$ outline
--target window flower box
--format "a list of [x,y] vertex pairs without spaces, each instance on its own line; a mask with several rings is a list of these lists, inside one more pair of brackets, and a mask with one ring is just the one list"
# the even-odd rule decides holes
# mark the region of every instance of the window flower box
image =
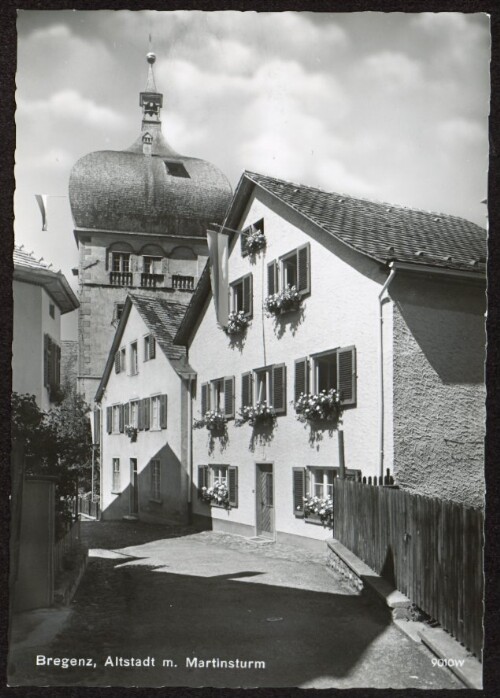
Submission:
[[213,433],[222,432],[226,429],[227,420],[221,412],[217,410],[210,411],[207,411],[203,417],[198,420],[194,420],[193,425],[193,429],[200,429],[204,427],[209,431]]
[[268,406],[266,401],[263,401],[254,406],[247,406],[243,407],[239,410],[240,418],[234,422],[236,426],[241,426],[246,423],[253,427],[261,425],[269,425],[273,424],[276,417],[275,411],[272,407]]
[[125,425],[124,427],[124,431],[126,435],[130,438],[131,442],[135,442],[137,440],[138,430],[137,428],[131,425]]
[[341,413],[340,396],[336,390],[332,389],[328,391],[324,390],[316,394],[301,393],[298,400],[294,404],[298,420],[304,422],[326,422],[337,423]]
[[311,496],[307,497],[304,497],[304,518],[318,519],[326,527],[333,528],[333,499],[329,497],[325,498],[321,498],[316,496]]
[[212,506],[219,506],[227,508],[230,508],[229,499],[229,494],[227,486],[218,480],[217,479],[211,487],[202,487],[201,494],[202,500],[208,503]]
[[278,316],[285,313],[298,310],[301,306],[302,300],[301,294],[297,290],[296,286],[289,286],[285,289],[269,296],[264,300],[264,306],[267,316]]
[[248,318],[243,311],[233,311],[229,313],[228,320],[228,324],[223,328],[225,333],[229,336],[234,336],[239,334],[243,332],[248,326],[249,322]]
[[263,231],[262,231],[257,228],[252,226],[251,230],[247,233],[244,242],[244,249],[248,254],[252,255],[265,248],[266,244],[266,239]]

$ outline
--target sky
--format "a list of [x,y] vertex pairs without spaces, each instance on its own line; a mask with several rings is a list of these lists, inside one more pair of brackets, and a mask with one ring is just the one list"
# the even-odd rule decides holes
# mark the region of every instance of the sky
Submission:
[[[146,84],[149,35],[156,55],[155,74],[157,89],[164,94],[162,117],[164,136],[177,152],[211,161],[225,172],[234,190],[244,169],[349,195],[461,216],[485,227],[487,189],[490,39],[487,14],[437,13],[360,13],[145,11],[52,11],[24,10],[18,12],[18,67],[17,71],[15,241],[63,272],[76,292],[78,279],[70,271],[79,264],[67,191],[71,168],[81,156],[96,150],[124,150],[134,142],[142,127],[138,95]],[[35,195],[48,193],[48,230],[43,232]],[[76,339],[76,317],[63,318],[63,339]]]

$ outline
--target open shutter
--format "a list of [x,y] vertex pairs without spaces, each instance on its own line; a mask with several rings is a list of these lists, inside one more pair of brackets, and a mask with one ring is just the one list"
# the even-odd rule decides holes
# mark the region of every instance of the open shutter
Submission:
[[267,291],[269,296],[277,292],[278,290],[278,266],[276,260],[274,260],[267,265],[268,290]]
[[251,372],[247,372],[242,374],[241,392],[241,406],[243,407],[252,406],[253,402],[253,377]]
[[231,507],[238,507],[238,470],[237,466],[229,466],[228,471],[228,485],[229,503]]
[[286,364],[280,364],[272,367],[272,386],[273,400],[272,405],[276,414],[286,414]]
[[124,432],[124,405],[122,404],[120,405],[119,406],[119,432],[122,433]]
[[167,394],[162,394],[160,397],[160,428],[163,429],[167,428],[167,407],[168,399]]
[[343,406],[352,405],[356,404],[356,351],[354,346],[342,348],[337,351],[337,371],[338,389],[340,397],[340,401]]
[[130,406],[128,402],[123,405],[123,421],[124,425],[130,425]]
[[119,351],[115,353],[115,373],[120,373],[120,353]]
[[144,427],[144,401],[145,400],[141,399],[138,402],[138,429],[143,431]]
[[230,377],[224,377],[224,415],[226,419],[230,419],[234,418],[235,414],[235,380],[234,376]]
[[307,243],[297,249],[297,290],[304,295],[310,292],[310,244]]
[[47,387],[49,386],[49,354],[48,350],[49,336],[46,334],[44,334],[44,358],[43,356],[44,364],[43,362],[44,370],[44,386]]
[[99,444],[100,442],[100,414],[101,414],[99,409],[95,408],[93,411],[94,429],[94,435],[93,433],[94,439],[94,444]]
[[145,430],[149,430],[150,426],[151,404],[151,399],[149,398],[145,398],[144,401],[144,428]]
[[306,482],[305,484],[306,469],[302,467],[293,467],[293,512],[295,517],[300,518],[304,518],[304,498],[306,494]]
[[297,402],[301,394],[307,394],[309,391],[309,363],[307,358],[302,358],[295,361],[295,372],[294,395],[294,401]]
[[249,274],[243,278],[243,311],[248,318],[252,317],[253,313],[253,275]]
[[110,434],[112,433],[112,407],[107,407],[106,410],[106,425],[107,433]]
[[201,415],[204,416],[206,412],[210,409],[210,383],[203,383],[201,386]]
[[150,334],[150,359],[154,359],[156,356],[156,340],[154,336]]
[[201,498],[202,494],[202,487],[208,487],[208,466],[204,465],[198,465],[198,498]]

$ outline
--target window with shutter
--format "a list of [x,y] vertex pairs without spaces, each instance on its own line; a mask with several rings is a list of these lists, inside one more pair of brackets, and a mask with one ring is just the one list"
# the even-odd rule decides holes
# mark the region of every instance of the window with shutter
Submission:
[[272,396],[273,394],[272,405],[277,415],[286,413],[286,364],[280,364],[272,367]]
[[47,335],[47,350],[48,364],[48,368],[47,387],[51,387],[53,383],[53,363],[52,342],[51,337]]
[[253,311],[253,301],[252,297],[253,293],[253,277],[251,273],[231,283],[230,287],[231,293],[231,310],[234,312],[243,312],[247,318],[251,318]]
[[242,381],[241,396],[242,407],[253,406],[253,397],[252,384],[253,386],[252,373],[248,372],[242,374]]
[[144,401],[144,428],[145,430],[149,430],[151,421],[150,417],[151,413],[151,403],[150,398],[145,398]]
[[301,394],[307,394],[309,391],[308,385],[309,381],[309,363],[307,358],[302,358],[295,361],[295,374],[294,397],[295,402],[297,402]]
[[120,353],[121,352],[116,352],[115,357],[115,373],[120,373],[121,368]]
[[310,244],[308,243],[297,249],[297,290],[303,295],[309,293],[311,285],[310,280]]
[[112,417],[112,407],[107,407],[106,410],[106,425],[107,433],[110,434],[112,433],[112,424],[113,426]]
[[235,408],[234,403],[234,399],[235,389],[234,391],[235,381],[234,377],[224,377],[224,415],[226,419],[230,419],[234,418]]
[[140,430],[144,430],[144,410],[145,412],[144,403],[144,399],[140,399],[138,402],[138,429]]
[[57,350],[56,359],[56,385],[60,387],[61,379],[60,381],[61,363],[61,347],[58,345],[56,345],[56,352]]
[[153,359],[156,357],[156,340],[154,336],[152,335],[151,334],[150,349],[150,358]]
[[306,495],[306,482],[305,484],[306,469],[302,467],[294,467],[292,472],[293,478],[293,512],[295,517],[300,518],[304,518],[304,498]]
[[160,429],[167,429],[167,405],[168,399],[167,394],[160,395]]
[[94,444],[99,444],[100,442],[100,410],[96,408],[93,412],[94,426]]
[[208,487],[208,465],[198,465],[198,498],[202,498],[202,491],[203,487]]
[[130,425],[130,408],[129,403],[125,403],[123,406],[123,421],[125,425]]
[[237,466],[229,466],[228,471],[228,487],[229,503],[231,507],[238,507],[238,470]]
[[338,349],[337,354],[337,366],[338,388],[341,404],[345,406],[356,404],[356,352],[354,346],[344,348]]
[[201,386],[201,415],[204,416],[206,412],[210,409],[210,387],[209,383],[203,383]]
[[271,262],[267,264],[267,271],[268,291],[267,289],[268,296],[275,294],[278,290],[278,265],[276,259]]
[[122,433],[124,432],[124,405],[122,404],[118,406],[119,412],[119,432]]
[[48,347],[49,343],[49,337],[46,333],[44,336],[44,386],[47,387],[49,386],[49,351]]

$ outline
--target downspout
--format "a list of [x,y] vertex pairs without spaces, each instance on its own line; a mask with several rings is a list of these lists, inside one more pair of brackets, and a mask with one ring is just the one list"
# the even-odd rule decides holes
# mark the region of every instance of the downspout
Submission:
[[379,422],[380,433],[379,434],[379,474],[383,479],[384,473],[384,414],[385,410],[384,399],[384,376],[383,363],[384,359],[383,328],[383,296],[387,291],[396,273],[396,269],[392,267],[394,263],[390,263],[390,273],[385,282],[378,296],[379,304],[379,387],[380,391],[379,400],[380,409]]
[[192,393],[193,377],[191,374],[188,378],[188,394],[187,417],[187,442],[188,488],[188,504],[189,518],[191,521],[192,511],[192,498],[193,476],[192,440]]

